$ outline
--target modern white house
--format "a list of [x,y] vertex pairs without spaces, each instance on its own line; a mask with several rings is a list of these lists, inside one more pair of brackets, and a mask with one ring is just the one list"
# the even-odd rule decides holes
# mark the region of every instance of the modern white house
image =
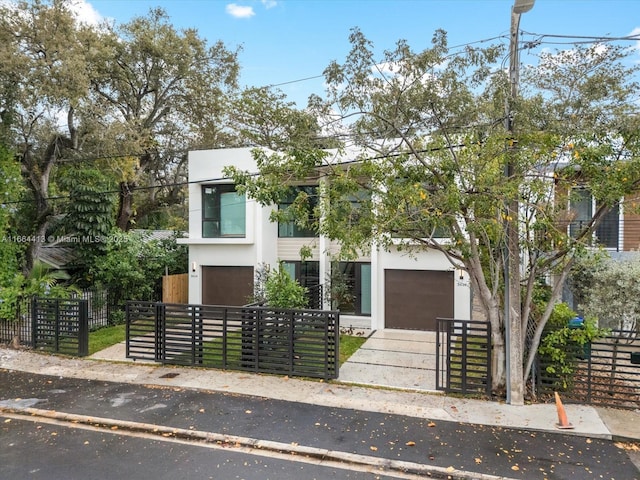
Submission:
[[[472,306],[471,290],[466,273],[455,271],[443,254],[435,250],[419,250],[410,256],[405,252],[376,249],[352,262],[331,261],[339,246],[322,237],[291,224],[280,224],[270,221],[270,212],[284,205],[264,207],[252,199],[237,193],[231,179],[224,179],[223,168],[229,165],[248,172],[258,172],[250,147],[195,151],[189,152],[189,237],[179,241],[189,247],[189,304],[242,305],[249,303],[256,273],[265,263],[274,268],[280,261],[300,283],[308,287],[324,284],[330,276],[332,268],[339,268],[351,293],[350,300],[339,305],[342,326],[354,328],[435,330],[437,317],[466,320],[471,318]],[[301,261],[300,250],[304,245],[311,249],[312,257]],[[316,188],[311,183],[301,188]]]

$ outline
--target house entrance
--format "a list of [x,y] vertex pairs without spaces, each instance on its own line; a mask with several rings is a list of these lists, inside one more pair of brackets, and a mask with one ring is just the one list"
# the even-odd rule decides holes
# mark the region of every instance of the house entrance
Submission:
[[454,314],[454,271],[407,270],[385,269],[385,327],[393,329],[406,329],[432,331],[436,331],[437,325],[436,318],[452,318]]

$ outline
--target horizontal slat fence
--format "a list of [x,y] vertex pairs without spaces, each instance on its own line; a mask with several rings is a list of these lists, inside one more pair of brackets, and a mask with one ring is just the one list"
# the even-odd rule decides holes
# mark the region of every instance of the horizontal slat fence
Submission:
[[556,390],[564,392],[563,397],[569,401],[621,408],[636,409],[640,407],[640,340],[637,332],[619,330],[615,330],[605,338],[595,340],[591,344],[583,346],[571,345],[566,347],[574,369],[565,388],[558,377],[547,372],[546,367],[551,363],[543,358],[538,359],[538,390],[541,395],[550,395]]
[[491,394],[491,327],[489,322],[437,318],[436,361],[436,389],[449,393],[468,394],[484,394],[488,396]]
[[32,303],[32,346],[37,349],[75,356],[88,356],[88,300],[68,299],[35,298]]
[[[32,346],[32,298],[27,298],[19,302],[17,315],[16,319],[4,319],[0,318],[0,343],[7,343],[11,342],[14,336],[18,336],[21,344],[27,346]],[[110,325],[110,313],[117,311],[117,309],[112,303],[109,295],[105,290],[93,289],[88,289],[72,294],[71,298],[85,300],[88,302],[88,322],[89,330],[91,331]]]
[[167,304],[151,302],[129,302],[127,306],[127,357],[135,359],[151,359],[166,364],[196,366],[330,379],[338,377],[339,359],[339,313],[332,311],[310,310],[278,310],[254,306],[222,306]]

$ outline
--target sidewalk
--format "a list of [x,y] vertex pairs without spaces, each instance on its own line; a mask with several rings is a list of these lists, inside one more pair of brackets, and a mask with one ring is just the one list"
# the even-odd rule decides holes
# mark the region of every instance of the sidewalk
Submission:
[[[303,380],[277,376],[194,368],[166,367],[145,363],[92,358],[85,359],[67,358],[27,351],[0,348],[0,368],[47,375],[136,384],[170,386],[191,389],[201,389],[256,396],[296,402],[408,416],[435,421],[440,420],[542,431],[561,431],[556,428],[557,412],[555,404],[541,404],[514,406],[496,402],[452,397],[437,393],[359,386],[341,382],[327,382]],[[565,408],[573,429],[561,432],[589,437],[625,441],[640,441],[640,411],[608,409],[583,405],[567,404]],[[121,344],[101,353],[104,358],[108,355],[125,359]]]

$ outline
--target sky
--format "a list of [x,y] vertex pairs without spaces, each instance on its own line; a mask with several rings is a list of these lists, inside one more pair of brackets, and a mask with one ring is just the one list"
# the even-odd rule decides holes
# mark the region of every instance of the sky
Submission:
[[[348,40],[351,29],[357,26],[372,43],[381,60],[384,49],[392,49],[398,40],[405,39],[415,52],[428,48],[435,29],[447,31],[450,47],[472,43],[478,46],[500,43],[508,44],[512,0],[194,0],[75,0],[84,4],[85,15],[113,21],[117,24],[125,23],[135,16],[145,15],[151,8],[162,7],[177,28],[194,28],[212,44],[220,39],[230,49],[240,48],[241,86],[260,86],[275,85],[300,107],[304,107],[309,94],[324,92],[322,74],[331,61],[343,62],[350,48]],[[640,0],[536,0],[532,9],[520,17],[521,43],[541,39],[538,49],[566,49],[574,39],[565,37],[588,37],[585,41],[592,41],[592,37],[623,37],[640,33]],[[640,42],[622,41],[626,46],[640,46]]]

